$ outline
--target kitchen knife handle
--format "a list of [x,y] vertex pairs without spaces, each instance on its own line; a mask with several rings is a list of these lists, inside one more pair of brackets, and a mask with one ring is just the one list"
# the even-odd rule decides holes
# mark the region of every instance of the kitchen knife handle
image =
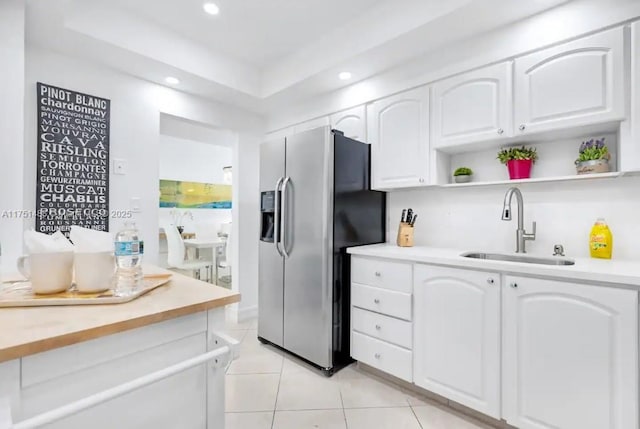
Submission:
[[412,228],[415,224],[416,220],[418,216],[419,215],[415,214],[412,219],[412,221],[410,225]]
[[287,197],[289,185],[291,179],[290,177],[286,177],[283,182],[282,187],[282,198],[281,205],[282,217],[281,215],[282,223],[281,227],[282,235],[282,252],[285,258],[288,259],[289,255],[287,251],[287,230],[288,222]]
[[274,216],[274,240],[276,249],[280,256],[284,256],[280,247],[280,231],[281,213],[280,206],[281,202],[280,193],[280,188],[285,177],[280,177],[276,183],[275,188]]
[[403,223],[405,222],[405,218],[407,210],[403,208],[401,218],[401,222]]

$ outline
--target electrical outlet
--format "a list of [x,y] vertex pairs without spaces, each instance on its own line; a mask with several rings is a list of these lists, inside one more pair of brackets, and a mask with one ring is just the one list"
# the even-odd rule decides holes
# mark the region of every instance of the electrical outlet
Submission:
[[122,159],[113,159],[113,174],[118,175],[125,175],[126,173],[126,161]]

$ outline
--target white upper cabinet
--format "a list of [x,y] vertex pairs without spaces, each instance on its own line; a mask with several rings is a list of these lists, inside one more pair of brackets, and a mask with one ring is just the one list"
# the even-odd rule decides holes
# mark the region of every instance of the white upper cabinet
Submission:
[[632,36],[631,51],[631,115],[631,136],[621,147],[622,156],[620,160],[621,170],[625,171],[632,170],[640,170],[640,21],[632,24],[631,29]]
[[546,131],[625,119],[624,64],[624,28],[619,28],[597,34],[515,59],[515,134]]
[[332,128],[343,132],[345,136],[362,142],[367,142],[366,129],[366,107],[363,105],[331,115],[330,122]]
[[421,87],[416,89],[380,100],[367,106],[368,139],[372,146],[372,188],[382,190],[397,188],[422,186],[427,184],[429,175],[429,87]]
[[498,419],[500,414],[500,274],[422,265],[415,265],[414,273],[414,383],[419,386]]
[[478,141],[495,140],[512,136],[512,62],[507,62],[494,65],[460,75],[435,83],[432,90],[432,140],[434,147],[440,148]]
[[503,413],[508,423],[521,429],[617,429],[638,428],[638,295],[636,291],[529,278],[506,277],[503,298]]

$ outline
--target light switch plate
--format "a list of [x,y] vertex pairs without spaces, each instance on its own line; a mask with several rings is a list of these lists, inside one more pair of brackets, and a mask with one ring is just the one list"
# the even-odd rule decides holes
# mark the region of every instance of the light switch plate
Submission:
[[122,159],[113,159],[113,174],[118,175],[125,175],[126,173],[126,161]]
[[140,213],[141,211],[141,201],[140,197],[132,197],[130,200],[130,208],[133,213]]

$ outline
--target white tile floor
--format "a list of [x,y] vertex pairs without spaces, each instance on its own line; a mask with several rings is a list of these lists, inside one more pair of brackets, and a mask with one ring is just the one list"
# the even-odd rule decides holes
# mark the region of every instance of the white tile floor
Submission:
[[299,361],[270,346],[262,345],[257,339],[257,321],[250,321],[239,324],[228,324],[228,333],[242,342],[239,349],[240,356],[228,368],[226,379],[226,429],[449,429],[489,429],[489,427],[457,414],[413,393],[407,392],[383,380],[360,371],[353,365],[328,378],[311,369]]

